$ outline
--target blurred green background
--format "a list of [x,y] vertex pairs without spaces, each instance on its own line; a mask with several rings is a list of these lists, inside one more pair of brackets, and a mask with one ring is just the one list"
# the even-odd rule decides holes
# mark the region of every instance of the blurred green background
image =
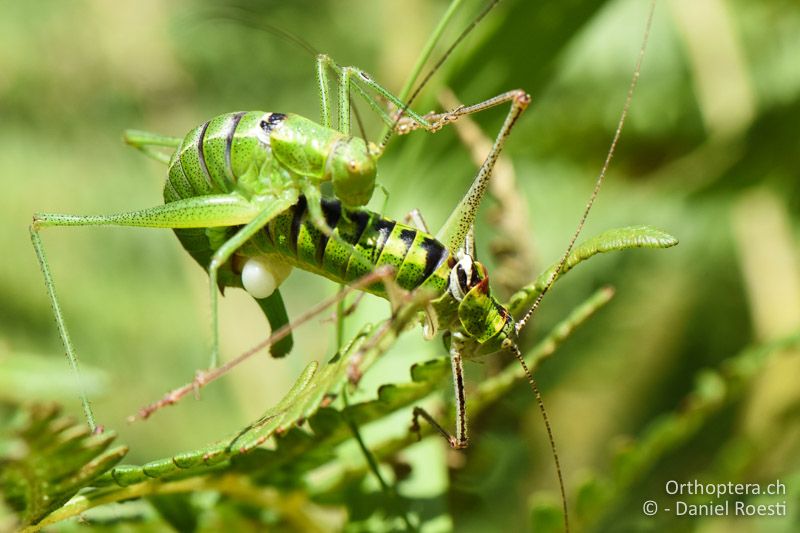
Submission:
[[[600,285],[614,285],[618,295],[537,373],[553,425],[568,488],[614,475],[617,455],[669,413],[690,411],[698,376],[756,345],[767,353],[683,439],[657,441],[667,450],[647,465],[593,526],[597,530],[792,531],[800,527],[800,354],[792,336],[800,334],[800,265],[797,247],[800,195],[800,4],[786,0],[678,0],[659,2],[629,122],[583,237],[617,226],[651,224],[680,238],[677,249],[608,254],[579,267],[549,294],[531,330],[540,335]],[[357,65],[398,92],[446,1],[157,2],[58,1],[4,2],[0,20],[0,251],[0,399],[56,398],[80,413],[27,229],[33,212],[108,213],[160,204],[165,168],[121,144],[122,130],[133,127],[178,136],[215,115],[234,110],[290,111],[319,117],[313,57],[289,42],[230,20],[231,15],[269,23],[299,36],[343,64]],[[203,392],[201,401],[188,400],[145,423],[125,425],[124,417],[184,381],[208,361],[207,278],[166,229],[47,229],[43,235],[68,326],[90,380],[97,417],[132,447],[128,462],[142,462],[196,447],[242,427],[278,399],[309,360],[325,360],[334,346],[334,328],[314,322],[296,331],[296,349],[285,361],[260,356]],[[535,274],[563,253],[603,161],[627,92],[647,16],[648,3],[634,0],[541,2],[503,1],[453,54],[413,106],[422,112],[439,107],[435,98],[446,86],[468,104],[519,86],[534,97],[507,146],[530,222],[515,246],[530,247]],[[425,469],[447,489],[439,493],[460,531],[498,530],[529,525],[532,494],[557,499],[556,480],[541,418],[528,388],[521,387],[471,423],[472,448],[463,454],[447,454],[438,440],[427,443]],[[453,130],[394,139],[381,162],[379,179],[389,192],[385,213],[397,219],[416,206],[437,229],[469,185],[475,170]],[[666,502],[666,480],[694,480],[786,483],[790,517],[763,519],[642,517],[642,499]],[[231,358],[265,336],[268,325],[245,293],[230,290],[222,306],[224,356]],[[367,377],[360,392],[367,398],[380,383],[405,381],[410,363],[444,353],[440,342],[426,342],[410,331]],[[337,287],[299,270],[288,279],[284,294],[292,317]],[[494,265],[488,244],[497,229],[482,210],[478,232],[481,260]],[[354,331],[363,321],[389,313],[385,302],[369,300],[348,324]],[[449,44],[481,6],[469,1],[443,40]],[[505,113],[499,109],[476,117],[484,132],[493,137]],[[497,360],[468,366],[471,384],[498,367]],[[362,105],[368,136],[377,137],[378,126]],[[409,419],[401,418],[379,432],[404,431]],[[384,198],[378,193],[370,205],[381,210]]]

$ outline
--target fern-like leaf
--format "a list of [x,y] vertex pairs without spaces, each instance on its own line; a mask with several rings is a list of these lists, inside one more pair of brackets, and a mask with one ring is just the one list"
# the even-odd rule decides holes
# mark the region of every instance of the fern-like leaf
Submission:
[[88,485],[118,462],[127,453],[127,446],[109,448],[116,435],[112,432],[93,435],[86,424],[76,424],[74,420],[61,415],[59,408],[53,405],[35,405],[19,413],[7,431],[5,451],[0,459],[0,487],[7,504],[18,513],[21,524],[25,526],[37,523],[52,511],[60,507],[82,488]]

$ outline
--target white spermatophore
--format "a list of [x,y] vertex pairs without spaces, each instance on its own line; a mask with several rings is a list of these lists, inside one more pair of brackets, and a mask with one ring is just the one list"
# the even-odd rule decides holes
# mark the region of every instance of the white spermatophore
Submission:
[[268,297],[275,291],[277,284],[275,277],[266,263],[260,259],[250,258],[244,265],[241,276],[244,289],[254,298],[261,299]]

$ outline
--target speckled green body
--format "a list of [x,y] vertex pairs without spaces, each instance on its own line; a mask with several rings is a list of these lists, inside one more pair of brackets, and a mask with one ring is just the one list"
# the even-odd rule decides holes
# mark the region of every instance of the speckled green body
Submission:
[[[258,259],[272,279],[268,284],[278,287],[294,266],[347,285],[381,266],[394,266],[395,280],[403,290],[428,289],[436,295],[427,310],[431,327],[466,336],[472,342],[460,344],[479,346],[470,353],[485,353],[513,334],[513,320],[503,306],[490,294],[486,270],[466,253],[452,254],[448,247],[433,236],[358,207],[370,199],[375,179],[375,157],[363,140],[349,136],[296,115],[253,111],[223,114],[192,130],[180,141],[169,162],[169,174],[164,190],[165,206],[103,218],[101,222],[173,228],[184,247],[202,267],[208,267],[211,282],[212,328],[216,336],[216,288],[243,287],[242,274],[250,259]],[[275,291],[264,296],[254,296],[275,329],[288,321],[280,295]],[[320,183],[330,180],[337,198],[323,200],[319,189]],[[365,290],[387,298],[383,283],[375,283]]]
[[[172,156],[164,189],[165,204],[182,199],[219,194],[236,194],[255,204],[265,198],[278,198],[287,190],[301,191],[307,186],[319,187],[323,181],[332,181],[336,195],[349,206],[364,205],[371,197],[375,180],[374,162],[364,141],[325,127],[296,114],[270,113],[262,111],[224,113],[191,130],[182,141]],[[200,265],[206,268],[215,249],[214,236],[207,228],[174,229],[184,247]]]
[[[404,290],[428,289],[438,296],[432,303],[436,329],[462,332],[490,350],[482,349],[485,353],[499,349],[499,343],[513,332],[513,320],[505,308],[491,295],[485,268],[476,261],[471,279],[465,279],[465,295],[459,301],[450,290],[451,274],[458,262],[446,247],[430,234],[386,218],[365,209],[347,209],[334,199],[323,199],[321,207],[327,222],[339,239],[331,238],[320,232],[308,218],[307,200],[301,197],[299,202],[273,219],[238,252],[242,257],[260,257],[269,262],[281,262],[325,277],[338,283],[347,284],[359,279],[373,269],[386,265],[394,266],[394,280]],[[383,284],[375,283],[365,290],[382,297],[387,297]],[[354,250],[369,262],[356,259]]]
[[[270,261],[283,261],[295,267],[321,275],[338,283],[347,284],[361,278],[375,268],[386,265],[394,266],[396,282],[404,289],[428,288],[439,294],[446,293],[450,271],[454,262],[448,250],[432,236],[424,232],[388,219],[365,209],[346,209],[336,199],[322,199],[322,210],[328,224],[339,238],[330,238],[319,231],[309,219],[307,200],[303,196],[298,203],[274,218],[240,250],[240,254],[249,257],[264,256]],[[368,291],[385,297],[384,285],[376,283]]]
[[363,205],[370,199],[374,186],[374,163],[368,155],[366,144],[362,139],[348,136],[295,114],[270,113],[261,111],[225,113],[189,131],[169,162],[169,173],[164,192],[165,202],[189,197],[223,193],[237,192],[248,198],[280,190],[301,177],[320,183],[324,181],[342,181],[337,174],[338,167],[349,164],[351,173],[360,169],[362,180],[350,180],[350,187],[337,195],[349,206]]

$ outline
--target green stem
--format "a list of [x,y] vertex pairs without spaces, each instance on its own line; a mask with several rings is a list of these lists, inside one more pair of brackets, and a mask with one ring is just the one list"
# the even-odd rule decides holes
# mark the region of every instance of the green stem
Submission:
[[101,505],[159,494],[189,493],[199,491],[217,491],[226,495],[262,508],[280,509],[287,521],[295,525],[298,531],[321,531],[321,527],[307,515],[304,509],[308,505],[299,505],[283,498],[275,489],[266,489],[255,486],[245,477],[233,474],[219,476],[204,476],[169,482],[163,482],[155,480],[88,496],[78,496],[69,503],[49,515],[37,524],[22,529],[20,533],[30,533],[56,523],[76,516],[90,509]]
[[345,388],[343,394],[345,409],[343,410],[344,418],[362,452],[367,462],[370,469],[373,473],[381,486],[384,493],[388,496],[390,488],[380,472],[377,461],[364,442],[358,427],[348,414],[346,409],[350,406],[347,391]]
[[[365,444],[357,424],[353,420],[348,411],[349,405],[349,400],[346,388],[343,391],[343,399],[345,406],[342,412],[343,417],[347,424],[368,464],[369,469],[377,479],[385,496],[389,500],[393,500],[397,498],[397,493],[385,480],[380,472],[378,463],[374,455]],[[407,531],[415,531],[416,529],[412,524],[407,512],[402,517],[405,523]]]

